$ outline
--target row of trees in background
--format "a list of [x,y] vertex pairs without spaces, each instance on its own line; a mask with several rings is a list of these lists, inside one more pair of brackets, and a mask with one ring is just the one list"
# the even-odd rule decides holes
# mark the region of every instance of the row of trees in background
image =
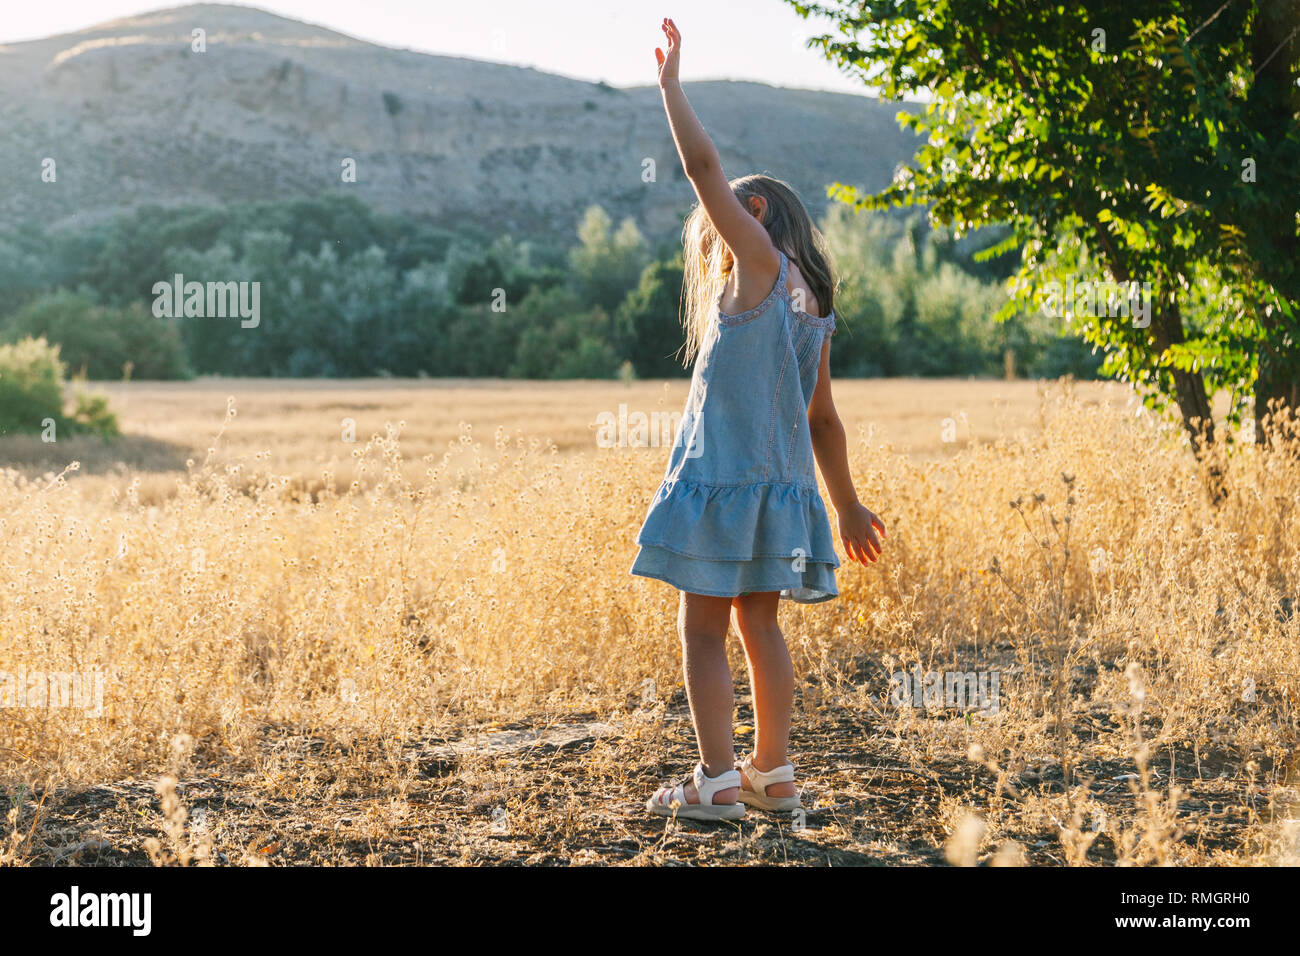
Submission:
[[[58,345],[70,372],[94,379],[173,378],[197,374],[280,376],[495,376],[546,378],[679,375],[681,254],[674,236],[653,245],[630,220],[616,226],[599,206],[590,208],[569,240],[527,240],[447,229],[375,211],[352,198],[326,198],[211,209],[145,207],[82,232],[22,230],[0,235],[0,342],[41,336]],[[1005,283],[1015,256],[977,263],[976,253],[1002,238],[996,230],[962,243],[913,221],[836,209],[822,223],[841,275],[834,367],[841,375],[1001,375],[1008,350],[1020,371],[1030,375],[1092,374],[1097,366],[1084,346],[1062,337],[1060,324],[1028,311],[1000,324],[992,318],[1007,301]],[[179,275],[192,282],[259,282],[260,317],[253,328],[235,318],[155,316],[153,286]]]

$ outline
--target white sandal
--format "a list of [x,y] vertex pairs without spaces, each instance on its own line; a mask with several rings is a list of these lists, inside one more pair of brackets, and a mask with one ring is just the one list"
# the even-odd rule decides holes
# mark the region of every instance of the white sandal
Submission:
[[739,772],[733,769],[711,778],[707,776],[701,763],[697,763],[692,776],[700,800],[698,804],[688,803],[684,789],[684,782],[675,786],[663,787],[647,800],[646,807],[652,813],[657,815],[708,821],[744,819],[746,809],[740,802],[728,804],[713,804],[713,797],[718,791],[740,787],[742,782]]
[[765,772],[754,767],[751,756],[747,756],[738,769],[755,789],[746,789],[743,784],[738,796],[738,801],[744,804],[768,811],[781,812],[790,812],[801,807],[801,801],[797,793],[792,797],[771,797],[766,794],[766,789],[769,785],[781,783],[795,783],[795,767],[791,764],[787,763]]

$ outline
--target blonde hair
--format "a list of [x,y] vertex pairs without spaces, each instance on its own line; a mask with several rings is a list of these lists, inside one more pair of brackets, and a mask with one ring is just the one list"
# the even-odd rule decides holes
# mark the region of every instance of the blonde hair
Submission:
[[[767,201],[762,223],[776,247],[795,263],[825,315],[833,310],[834,281],[830,259],[824,240],[795,191],[785,182],[763,174],[754,174],[733,180],[730,184],[733,193],[747,210],[752,197],[761,197]],[[687,218],[683,229],[684,261],[681,318],[686,334],[685,361],[688,365],[703,348],[713,328],[715,311],[734,267],[734,258],[702,205],[698,203]]]

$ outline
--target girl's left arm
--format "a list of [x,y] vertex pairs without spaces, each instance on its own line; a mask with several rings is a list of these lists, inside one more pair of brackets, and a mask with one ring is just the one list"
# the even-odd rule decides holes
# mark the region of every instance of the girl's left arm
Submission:
[[808,415],[814,454],[836,514],[839,534],[847,557],[865,565],[878,559],[883,549],[881,538],[886,534],[882,521],[859,501],[849,470],[846,435],[832,398],[829,362],[831,339],[828,335],[823,344],[817,381],[808,411]]

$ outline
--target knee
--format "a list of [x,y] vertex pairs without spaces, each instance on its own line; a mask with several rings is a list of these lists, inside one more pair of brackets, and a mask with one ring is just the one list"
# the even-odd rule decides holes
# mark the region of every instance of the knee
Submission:
[[737,630],[744,635],[767,636],[780,633],[777,616],[773,613],[767,613],[765,609],[759,609],[741,606],[736,606],[733,610],[733,622]]
[[742,638],[742,642],[747,646],[765,646],[778,643],[784,644],[784,637],[777,621],[774,617],[763,615],[748,615],[737,613],[736,618],[736,627]]
[[728,627],[728,613],[731,607],[728,599],[683,595],[677,619],[679,637],[684,645],[697,646],[725,640]]
[[732,617],[737,630],[745,637],[751,636],[761,640],[781,638],[778,620],[779,594],[765,593],[743,597],[734,601],[732,608]]
[[725,639],[726,633],[725,625],[722,629],[701,626],[698,622],[689,622],[678,619],[678,633],[683,646],[696,646],[707,645],[719,642]]

